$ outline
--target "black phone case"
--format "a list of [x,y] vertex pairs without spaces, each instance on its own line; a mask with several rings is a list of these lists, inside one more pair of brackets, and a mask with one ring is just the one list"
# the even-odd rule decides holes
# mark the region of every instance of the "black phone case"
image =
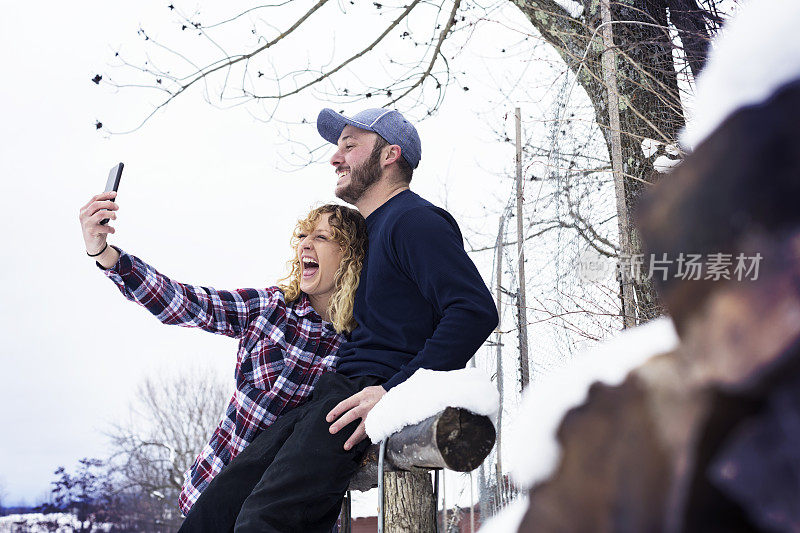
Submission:
[[[108,177],[106,187],[104,192],[117,191],[118,189],[124,164],[120,162],[111,169]],[[104,225],[108,223],[110,219],[106,218],[106,219],[101,220],[100,224]]]

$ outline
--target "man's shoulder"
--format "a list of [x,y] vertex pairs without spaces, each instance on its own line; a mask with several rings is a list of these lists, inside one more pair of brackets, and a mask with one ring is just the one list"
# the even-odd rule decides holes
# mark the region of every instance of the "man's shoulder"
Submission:
[[413,227],[420,226],[424,227],[433,223],[443,220],[453,227],[458,228],[456,221],[449,212],[442,208],[435,205],[412,191],[408,190],[402,196],[390,218],[387,222],[393,226],[409,226]]
[[416,205],[397,213],[389,225],[387,233],[392,246],[397,247],[404,247],[412,242],[415,247],[440,245],[446,242],[451,242],[460,246],[463,245],[463,238],[459,226],[453,217],[445,210],[434,205],[429,202]]

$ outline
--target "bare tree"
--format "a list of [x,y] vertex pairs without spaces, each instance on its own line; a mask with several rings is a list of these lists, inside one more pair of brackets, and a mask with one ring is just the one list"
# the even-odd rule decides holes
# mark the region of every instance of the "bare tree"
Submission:
[[[72,474],[62,465],[53,472],[56,478],[51,484],[52,488],[47,502],[37,509],[43,513],[70,513],[78,524],[71,527],[72,531],[91,533],[102,523],[117,523],[122,502],[115,489],[111,474],[104,461],[94,458],[81,458]],[[45,525],[52,530],[58,530],[57,522],[45,518]]]
[[178,374],[148,377],[138,386],[129,421],[114,425],[109,433],[114,451],[112,461],[122,484],[122,489],[165,503],[166,508],[173,509],[177,507],[177,497],[184,482],[184,473],[192,464],[219,421],[229,397],[229,388],[212,370],[195,368]]

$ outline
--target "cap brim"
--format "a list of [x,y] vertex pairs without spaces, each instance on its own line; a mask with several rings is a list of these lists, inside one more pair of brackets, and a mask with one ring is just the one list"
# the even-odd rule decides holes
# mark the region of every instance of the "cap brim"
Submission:
[[335,145],[338,144],[338,140],[345,126],[350,125],[361,129],[365,129],[363,124],[358,123],[340,114],[329,108],[325,108],[320,111],[317,120],[317,128],[320,135],[327,141]]

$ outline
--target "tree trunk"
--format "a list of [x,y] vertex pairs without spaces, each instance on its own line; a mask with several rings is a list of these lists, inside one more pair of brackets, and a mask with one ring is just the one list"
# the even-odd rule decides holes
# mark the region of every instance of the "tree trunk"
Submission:
[[[672,52],[673,48],[667,28],[667,0],[629,0],[625,2],[612,2],[614,42],[617,48],[617,69],[625,202],[629,219],[640,194],[655,175],[652,158],[644,157],[641,148],[642,139],[650,138],[662,143],[673,143],[684,122]],[[552,45],[568,66],[586,92],[594,108],[597,122],[602,129],[610,154],[612,145],[609,124],[607,89],[603,82],[601,57],[604,47],[601,32],[597,30],[601,17],[598,0],[586,0],[584,13],[580,21],[572,17],[554,0],[511,0],[528,18],[544,39]],[[637,322],[644,322],[661,314],[661,307],[652,284],[644,279],[634,283]],[[630,256],[640,253],[641,241],[634,227],[627,228],[630,250],[620,250],[620,255]],[[702,10],[693,16],[703,19]],[[694,54],[693,61],[705,60]]]
[[436,505],[433,499],[433,490],[430,473],[426,471],[400,471],[385,473],[385,532],[390,533],[433,533],[435,529]]
[[[643,139],[648,138],[664,143],[675,143],[678,133],[685,123],[678,88],[670,37],[667,31],[667,13],[663,0],[637,0],[629,5],[612,3],[612,17],[619,24],[614,24],[614,42],[619,52],[617,62],[622,138],[622,149],[625,196],[629,222],[633,220],[632,214],[640,195],[654,179],[653,159],[644,157],[641,146]],[[641,280],[634,279],[633,284],[636,300],[636,321],[642,323],[663,314],[663,310],[652,284],[645,275]],[[640,254],[642,247],[638,232],[631,223],[628,228],[628,237],[632,249],[622,251],[629,255]],[[607,99],[604,99],[603,119],[598,114],[598,122],[603,128],[607,144],[610,145]],[[589,94],[593,101],[599,97]],[[655,24],[661,27],[652,27],[647,24]]]

